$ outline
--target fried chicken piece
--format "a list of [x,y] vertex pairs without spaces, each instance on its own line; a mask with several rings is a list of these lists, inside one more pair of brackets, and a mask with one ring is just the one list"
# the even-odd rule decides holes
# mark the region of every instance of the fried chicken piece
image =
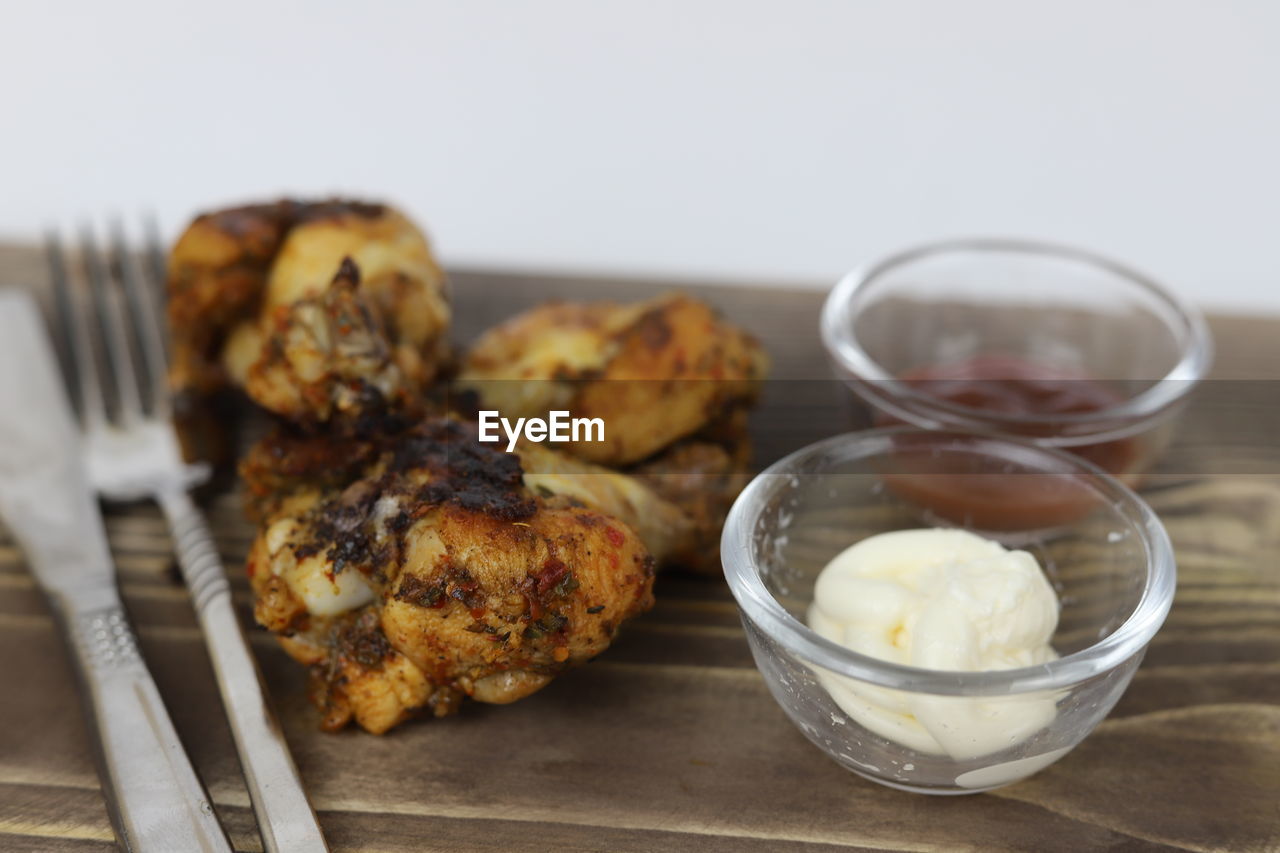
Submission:
[[[564,303],[539,306],[484,333],[467,354],[455,385],[480,408],[495,408],[506,418],[545,417],[552,410],[565,410],[575,417],[598,417],[605,423],[603,442],[572,441],[555,445],[559,451],[633,475],[625,492],[643,486],[648,505],[638,528],[658,559],[708,573],[720,572],[718,541],[724,518],[747,479],[750,456],[746,416],[769,366],[767,357],[754,338],[717,317],[707,305],[682,294],[668,294],[642,303]],[[596,496],[597,503],[627,519],[611,484]],[[594,478],[575,476],[580,499],[593,502],[582,490]]]
[[[286,652],[312,667],[314,697],[331,729],[352,720],[378,734],[425,708],[438,715],[453,712],[462,696],[493,703],[512,702],[541,688],[563,670],[589,660],[609,645],[623,622],[651,606],[654,560],[630,524],[566,496],[527,488],[519,457],[477,443],[472,427],[448,418],[429,418],[363,455],[367,463],[318,485],[305,474],[324,459],[314,438],[293,456],[283,439],[254,458],[266,516],[247,563],[260,622],[284,637]],[[274,459],[284,470],[269,474]]]
[[286,202],[245,206],[198,215],[173,247],[168,260],[167,303],[171,342],[170,381],[176,391],[209,393],[226,383],[219,364],[219,355],[228,330],[239,320],[253,315],[259,305],[271,264],[296,215],[297,204]]
[[263,327],[254,326],[254,336],[266,338],[258,344],[258,357],[242,378],[244,389],[256,403],[296,424],[313,426],[335,420],[341,426],[363,432],[388,415],[410,416],[421,412],[423,405],[422,391],[429,378],[422,373],[422,361],[408,349],[391,347],[387,319],[360,288],[360,272],[350,259],[345,259],[327,289],[274,309]]
[[[346,410],[331,392],[317,396],[318,368],[330,367],[337,351],[347,362],[334,379],[358,375],[367,387],[392,384],[419,390],[436,377],[449,356],[447,337],[450,318],[445,279],[422,232],[400,213],[385,205],[336,200],[319,202],[286,201],[227,209],[198,216],[176,243],[169,258],[169,316],[172,339],[170,383],[181,396],[205,396],[229,384],[243,388],[260,404],[288,417],[322,418]],[[365,334],[332,337],[339,311],[347,311]],[[283,360],[291,365],[291,371],[274,370]],[[387,375],[391,365],[396,371],[394,382]]]
[[678,442],[659,455],[627,470],[629,476],[668,506],[678,509],[684,521],[685,531],[662,556],[664,561],[706,574],[721,573],[720,539],[724,521],[737,496],[751,479],[746,459],[740,458],[746,441],[741,442],[737,450],[720,443],[692,439]]
[[[664,497],[660,488],[670,471],[659,462],[651,463],[655,470],[638,477],[595,465],[540,445],[524,442],[515,450],[523,472],[522,485],[543,498],[560,497],[589,506],[623,521],[635,530],[656,561],[663,562],[675,555],[687,553],[701,537],[702,531],[689,507],[679,505],[674,488]],[[382,453],[391,452],[400,438],[394,433],[364,440],[320,434],[301,433],[281,427],[254,444],[239,465],[248,516],[257,523],[310,505],[321,491],[341,491],[361,476]],[[671,475],[685,484],[704,471],[705,465],[697,471],[682,471]],[[695,501],[707,502],[707,495],[698,494]]]
[[638,463],[681,439],[695,434],[734,409],[752,404],[767,369],[767,358],[755,339],[719,318],[707,304],[675,292],[642,303],[557,303],[540,306],[513,318],[484,333],[467,353],[457,380],[458,388],[476,394],[484,408],[496,409],[506,417],[545,417],[550,410],[567,410],[575,417],[602,418],[606,425],[604,441],[573,441],[562,446],[567,452],[591,462],[617,467]]
[[[523,486],[544,498],[559,497],[591,507],[620,520],[633,528],[656,561],[719,570],[718,538],[724,515],[746,478],[723,447],[707,442],[687,441],[626,474],[595,465],[538,444],[523,442],[515,449],[523,472]],[[282,513],[284,505],[296,509],[312,502],[319,491],[340,491],[358,478],[380,454],[392,450],[399,439],[393,434],[366,440],[310,434],[280,428],[253,445],[239,466],[248,514],[257,523]],[[261,615],[258,622],[270,626]]]
[[580,460],[542,446],[525,442],[516,449],[524,472],[524,483],[530,489],[545,496],[554,495],[581,502],[624,521],[634,529],[656,560],[661,563],[689,553],[700,539],[697,523],[683,508],[660,495],[657,491],[640,479]]
[[309,697],[322,715],[321,727],[327,731],[338,731],[354,719],[369,732],[382,733],[425,710],[439,716],[456,711],[461,700],[461,694],[448,688],[436,688],[423,672],[390,646],[380,626],[377,608],[369,606],[328,619],[323,636],[325,645],[315,645],[297,636],[279,637],[280,643],[292,657],[311,666]]
[[260,524],[286,511],[287,504],[296,512],[325,492],[341,491],[377,462],[392,436],[382,435],[362,439],[319,433],[301,433],[282,424],[251,446],[239,463],[238,470],[244,489],[245,513],[252,522]]

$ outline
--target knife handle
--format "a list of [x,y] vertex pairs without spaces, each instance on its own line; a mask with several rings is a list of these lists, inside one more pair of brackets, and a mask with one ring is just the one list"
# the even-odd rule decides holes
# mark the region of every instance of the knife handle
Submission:
[[329,850],[275,715],[265,684],[233,605],[227,575],[204,517],[185,491],[162,491],[157,497],[171,529],[180,566],[202,629],[235,742],[266,853],[309,853]]
[[84,684],[87,709],[97,740],[97,757],[108,809],[121,849],[135,853],[172,853],[179,850],[228,853],[233,849],[215,814],[212,803],[190,763],[153,680],[139,652],[136,638],[115,592],[102,592],[92,608],[78,608],[55,599],[55,608],[71,643],[78,674]]

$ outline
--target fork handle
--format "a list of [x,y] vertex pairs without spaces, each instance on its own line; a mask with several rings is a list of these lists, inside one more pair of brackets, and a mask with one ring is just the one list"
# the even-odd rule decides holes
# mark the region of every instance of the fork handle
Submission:
[[327,851],[327,846],[277,720],[245,632],[235,612],[225,569],[203,516],[185,491],[168,491],[156,496],[173,534],[179,565],[192,597],[224,703],[266,853]]
[[109,812],[121,848],[132,853],[170,853],[177,850],[228,853],[233,849],[217,819],[209,797],[189,761],[154,682],[141,657],[134,634],[115,591],[103,589],[87,607],[77,595],[78,605],[63,597],[53,596],[53,607],[71,643],[77,673],[83,683],[87,709],[97,738],[96,755]]

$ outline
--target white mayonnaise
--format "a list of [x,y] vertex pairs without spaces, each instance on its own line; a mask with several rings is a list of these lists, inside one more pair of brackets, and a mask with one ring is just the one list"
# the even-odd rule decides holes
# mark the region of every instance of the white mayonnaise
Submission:
[[[838,554],[819,575],[809,616],[810,627],[825,638],[868,656],[913,667],[958,671],[1000,670],[1041,664],[1058,657],[1049,644],[1058,622],[1058,600],[1034,557],[1025,551],[1008,551],[998,543],[959,529],[902,530],[869,537]],[[973,698],[926,695],[881,688],[828,673],[820,673],[824,685],[844,712],[874,732],[918,751],[964,760],[995,753],[1022,742],[1052,722],[1056,715],[1055,699],[1047,694]]]

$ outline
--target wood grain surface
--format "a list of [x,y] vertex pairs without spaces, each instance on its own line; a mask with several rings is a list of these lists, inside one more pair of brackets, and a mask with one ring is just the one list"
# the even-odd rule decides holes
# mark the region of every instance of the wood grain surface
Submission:
[[[784,718],[754,668],[731,597],[722,581],[662,576],[653,611],[629,625],[610,651],[525,701],[504,707],[468,704],[457,717],[411,723],[381,738],[354,731],[324,735],[303,695],[304,675],[260,628],[252,636],[304,779],[334,850],[586,851],[1048,850],[1280,850],[1280,318],[1218,317],[1213,322],[1219,349],[1216,372],[1182,419],[1175,445],[1143,491],[1173,535],[1179,563],[1179,590],[1172,611],[1125,696],[1107,720],[1068,757],[1027,781],[985,795],[929,799],[863,781],[827,759]],[[7,676],[0,697],[0,850],[102,851],[112,839],[64,646],[12,540],[0,531],[0,661]],[[107,524],[126,601],[175,722],[239,849],[261,849],[205,652],[183,587],[177,582],[166,527],[153,507],[109,510]],[[688,285],[766,341],[777,377],[755,422],[759,464],[853,423],[849,403],[828,376],[816,332],[820,294],[779,289]],[[459,272],[453,274],[460,340],[528,305],[550,298],[639,298],[673,284]],[[252,536],[232,492],[207,505],[227,564],[238,568]],[[30,248],[0,246],[0,285],[42,286],[42,256]],[[248,586],[233,569],[237,599],[250,622]]]

